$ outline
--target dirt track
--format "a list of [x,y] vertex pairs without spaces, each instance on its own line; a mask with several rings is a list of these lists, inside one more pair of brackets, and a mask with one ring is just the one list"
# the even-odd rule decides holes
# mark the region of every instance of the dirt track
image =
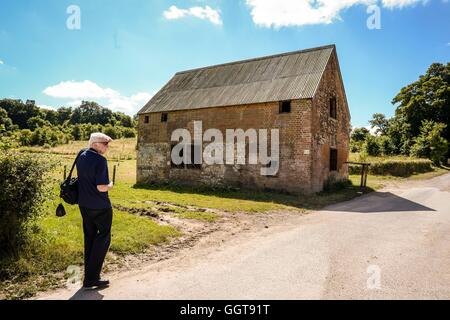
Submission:
[[180,249],[175,256],[163,261],[150,263],[134,271],[111,275],[112,287],[99,292],[74,289],[64,289],[41,295],[43,299],[305,299],[361,299],[450,298],[450,174],[425,181],[414,181],[398,185],[306,215],[281,214],[258,220],[255,226],[243,227],[241,233],[222,231],[213,233],[203,238],[191,248]]

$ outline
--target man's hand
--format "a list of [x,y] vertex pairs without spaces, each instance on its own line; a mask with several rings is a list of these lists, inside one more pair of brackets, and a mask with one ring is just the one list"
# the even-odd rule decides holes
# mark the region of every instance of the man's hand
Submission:
[[113,182],[109,183],[111,184],[105,185],[101,185],[97,186],[98,191],[104,193],[108,192],[109,191],[113,188]]

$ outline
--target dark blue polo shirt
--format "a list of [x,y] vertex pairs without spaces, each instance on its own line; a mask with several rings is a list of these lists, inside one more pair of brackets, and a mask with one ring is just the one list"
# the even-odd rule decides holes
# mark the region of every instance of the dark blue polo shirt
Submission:
[[99,154],[93,149],[89,149],[83,152],[82,152],[77,162],[77,168],[79,185],[79,206],[90,209],[111,209],[112,207],[107,191],[105,194],[97,190],[97,185],[107,185],[110,183],[109,178],[107,162],[106,158]]

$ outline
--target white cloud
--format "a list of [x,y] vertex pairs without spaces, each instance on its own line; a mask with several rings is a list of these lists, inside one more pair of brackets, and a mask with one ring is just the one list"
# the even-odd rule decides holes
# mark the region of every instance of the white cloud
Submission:
[[69,99],[72,101],[68,101],[64,104],[74,107],[79,106],[83,100],[95,100],[106,107],[114,111],[121,111],[131,115],[135,114],[141,108],[152,98],[151,94],[143,92],[129,96],[121,95],[118,91],[108,88],[103,88],[97,84],[88,80],[86,80],[81,82],[71,81],[62,82],[56,85],[46,88],[43,93],[54,98],[65,99]]
[[134,114],[140,110],[152,97],[152,95],[148,93],[139,93],[129,97],[125,96],[121,96],[110,99],[108,104],[105,106],[108,108],[115,111],[121,111],[130,114]]
[[195,17],[204,20],[208,20],[212,23],[216,25],[222,25],[223,23],[220,14],[220,10],[215,10],[208,6],[203,7],[195,6],[197,7],[192,7],[188,9],[180,9],[173,5],[167,10],[162,13],[166,19],[171,20],[175,20],[180,19],[186,17]]
[[422,3],[424,4],[428,2],[428,0],[382,0],[383,6],[390,9],[399,8],[401,8],[400,9],[405,7],[414,5],[418,3]]
[[42,105],[38,104],[37,106],[40,108],[50,110],[55,110],[58,108],[52,107],[54,106]]
[[0,61],[0,65],[3,65],[4,63],[1,59]]
[[344,10],[357,5],[364,5],[381,4],[388,9],[401,8],[419,3],[425,3],[429,0],[246,0],[246,4],[251,10],[251,15],[255,24],[259,26],[270,28],[275,28],[321,24],[329,24],[340,19],[340,13]]
[[382,133],[377,133],[377,128],[373,128],[373,127],[369,125],[369,126],[364,127],[369,131],[371,135],[376,136],[382,135],[380,134]]
[[375,3],[378,0],[344,0],[340,1],[330,0],[266,0],[246,0],[247,5],[251,8],[251,14],[256,25],[270,28],[271,27],[277,28],[293,26],[297,26],[319,24],[330,24],[339,18],[339,13],[343,10],[352,6],[362,4],[367,5]]
[[43,93],[49,96],[57,98],[68,98],[72,99],[83,98],[108,98],[113,97],[119,95],[119,93],[113,90],[108,88],[106,89],[102,88],[95,83],[88,80],[82,82],[78,82],[72,81],[62,82],[54,86],[49,87],[44,90]]

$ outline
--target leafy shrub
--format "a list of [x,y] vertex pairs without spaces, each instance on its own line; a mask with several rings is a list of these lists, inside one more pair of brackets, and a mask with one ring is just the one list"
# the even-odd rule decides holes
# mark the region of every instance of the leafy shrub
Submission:
[[16,138],[20,145],[23,146],[30,146],[31,144],[33,134],[31,130],[27,129],[24,129],[16,133]]
[[[417,173],[422,173],[429,172],[433,170],[431,161],[424,159],[413,159],[409,160],[388,160],[373,162],[369,168],[369,173],[375,175],[379,175],[384,176],[389,175],[394,176],[405,177],[410,176]],[[349,169],[350,174],[361,174],[361,166],[350,166]]]
[[380,153],[385,156],[395,155],[395,150],[396,148],[391,138],[390,137],[385,135],[378,138],[378,142],[380,150]]
[[415,139],[415,143],[411,150],[411,155],[418,157],[423,157],[431,159],[435,165],[439,165],[444,159],[444,157],[448,150],[448,141],[442,137],[443,132],[447,126],[441,123],[436,123],[432,121],[423,121],[422,123],[421,134]]
[[127,128],[126,126],[123,130],[123,137],[126,138],[135,138],[137,134],[136,135],[136,130],[132,128]]
[[120,127],[115,127],[110,125],[106,125],[104,128],[103,133],[107,135],[113,139],[120,139],[122,136],[122,131]]
[[10,137],[4,136],[0,136],[0,152],[8,150],[13,148],[17,145],[15,145],[15,141]]
[[370,132],[367,128],[361,127],[363,128],[356,128],[352,131],[351,136],[351,140],[357,142],[364,142],[370,134]]
[[34,156],[15,153],[7,151],[0,154],[0,255],[8,255],[17,253],[18,248],[26,242],[26,228],[41,212],[42,204],[47,195],[47,191],[45,180],[45,175],[52,168],[50,163]]
[[379,156],[381,153],[380,147],[378,143],[378,138],[370,135],[369,137],[368,135],[362,147],[362,153],[366,154],[370,156]]

